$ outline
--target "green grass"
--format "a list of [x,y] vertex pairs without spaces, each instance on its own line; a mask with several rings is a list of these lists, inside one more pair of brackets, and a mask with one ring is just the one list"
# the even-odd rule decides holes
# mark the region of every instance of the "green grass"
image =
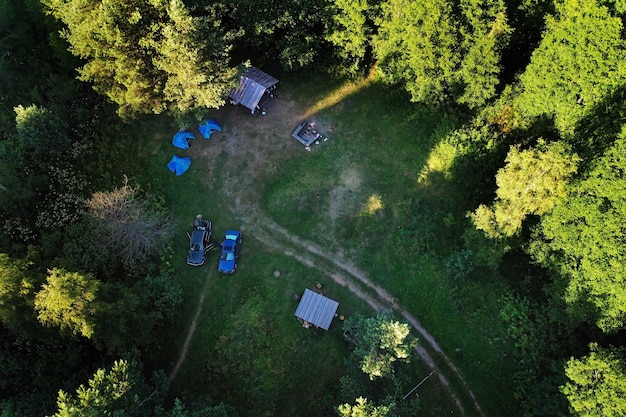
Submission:
[[[343,103],[325,110],[315,117],[332,120],[337,126],[331,141],[318,149],[310,158],[302,158],[282,166],[276,178],[265,190],[263,203],[272,216],[296,234],[318,241],[349,248],[359,266],[367,271],[371,278],[388,290],[426,326],[461,369],[464,377],[470,384],[487,415],[514,415],[514,403],[500,400],[511,397],[512,388],[508,377],[513,368],[507,361],[508,346],[504,324],[498,319],[499,296],[502,292],[502,279],[491,274],[484,277],[474,274],[469,282],[453,282],[447,274],[443,261],[461,241],[458,231],[445,225],[444,218],[463,219],[464,213],[457,208],[464,205],[455,193],[454,181],[435,176],[428,186],[418,183],[418,176],[436,142],[452,123],[450,118],[442,118],[427,109],[409,105],[380,86],[375,85],[352,96],[352,107]],[[341,186],[341,172],[358,171],[362,182],[343,201],[351,207],[341,212],[338,219],[329,219],[330,195]],[[380,195],[385,208],[373,215],[363,215],[362,210],[368,196],[376,193]],[[314,202],[310,210],[300,209],[303,201]],[[307,178],[294,180],[299,172],[307,172]]]
[[[328,141],[309,152],[284,156],[272,175],[259,175],[256,185],[262,206],[275,221],[295,234],[332,249],[339,249],[380,285],[384,287],[431,332],[456,364],[475,393],[486,415],[516,415],[512,398],[505,329],[498,315],[498,298],[503,289],[501,277],[475,272],[467,282],[453,282],[442,263],[459,243],[464,215],[453,181],[434,174],[427,185],[417,180],[436,143],[457,123],[454,116],[408,103],[407,97],[374,83],[311,116],[316,120],[336,126]],[[171,146],[171,135],[177,130],[160,118],[145,133],[145,146],[140,157],[144,165],[137,177],[145,190],[164,193],[172,205],[172,215],[179,223],[174,252],[175,279],[184,289],[185,298],[179,318],[166,333],[161,349],[150,354],[150,367],[171,372],[181,350],[202,293],[206,296],[186,359],[170,389],[173,396],[237,405],[241,416],[317,416],[322,397],[336,393],[348,350],[343,340],[340,323],[335,322],[328,332],[303,329],[293,315],[297,304],[294,297],[320,281],[327,295],[340,302],[340,314],[372,313],[368,306],[315,268],[308,267],[250,237],[245,230],[242,257],[237,273],[229,277],[216,273],[217,252],[211,252],[204,267],[192,268],[185,264],[187,238],[185,234],[198,212],[213,220],[216,235],[231,227],[239,227],[240,219],[221,189],[224,178],[221,173],[230,156],[221,152],[212,160],[194,159],[189,172],[178,178],[164,168],[172,154],[187,155]],[[340,85],[317,75],[305,80],[290,76],[281,79],[281,90],[302,105],[311,106]],[[455,407],[434,381],[419,388],[423,415],[447,415]],[[414,363],[416,383],[431,371],[420,362]],[[383,208],[368,210],[370,198],[378,198]],[[244,167],[250,161],[243,160],[235,162]],[[217,146],[209,141],[200,146]],[[274,270],[280,270],[280,277],[274,277]],[[220,120],[220,111],[211,116]]]

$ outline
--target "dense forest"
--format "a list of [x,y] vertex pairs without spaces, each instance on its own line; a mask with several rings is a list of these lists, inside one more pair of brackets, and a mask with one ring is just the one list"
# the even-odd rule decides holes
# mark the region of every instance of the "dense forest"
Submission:
[[[222,107],[249,59],[276,63],[285,71],[325,70],[329,77],[360,77],[375,67],[377,79],[391,89],[405,91],[406,100],[455,113],[464,125],[445,136],[439,145],[455,155],[457,163],[452,169],[473,174],[459,177],[457,186],[469,197],[461,247],[449,260],[459,280],[466,279],[475,268],[525,270],[504,299],[501,315],[515,344],[513,360],[525,364],[512,378],[520,415],[626,416],[626,124],[626,2],[619,0],[239,0],[224,2],[217,0],[0,0],[0,408],[3,416],[83,415],[234,416],[231,405],[167,402],[167,379],[162,372],[145,375],[141,356],[160,348],[159,332],[179,315],[182,291],[171,278],[171,239],[175,225],[163,196],[138,183],[138,167],[110,165],[134,146],[125,127],[128,121],[163,113],[184,128],[208,110]],[[337,408],[341,416],[392,416],[392,409],[363,400]]]

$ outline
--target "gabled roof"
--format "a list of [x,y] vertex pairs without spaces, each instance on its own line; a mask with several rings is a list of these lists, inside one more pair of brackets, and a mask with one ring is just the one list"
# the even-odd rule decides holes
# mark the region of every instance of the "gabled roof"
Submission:
[[295,313],[295,316],[318,327],[328,330],[337,310],[339,303],[324,296],[308,289],[305,289]]
[[235,89],[231,90],[228,97],[236,104],[241,104],[248,108],[253,112],[256,110],[259,102],[262,98],[266,91],[278,83],[277,79],[254,67],[249,67],[247,71],[241,79],[239,86]]

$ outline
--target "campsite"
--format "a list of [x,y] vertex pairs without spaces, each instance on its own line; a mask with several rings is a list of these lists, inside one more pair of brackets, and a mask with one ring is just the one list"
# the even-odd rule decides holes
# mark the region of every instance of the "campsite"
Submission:
[[[373,284],[363,284],[356,265],[370,269],[376,265],[367,260],[373,252],[395,257],[391,249],[377,248],[382,240],[393,246],[397,243],[393,238],[381,238],[397,229],[384,227],[390,214],[370,203],[372,196],[383,192],[382,185],[393,180],[403,192],[385,193],[383,202],[393,207],[404,192],[416,189],[403,171],[383,173],[380,167],[393,162],[393,147],[404,145],[400,120],[405,116],[393,105],[393,98],[384,99],[385,90],[373,85],[358,93],[358,84],[335,84],[320,92],[314,82],[302,85],[281,76],[278,99],[269,101],[266,115],[254,115],[240,106],[228,106],[210,115],[223,126],[208,142],[194,142],[187,152],[194,162],[182,177],[165,175],[162,180],[177,217],[189,217],[208,208],[215,228],[222,224],[240,226],[248,238],[237,274],[225,281],[214,272],[217,253],[209,254],[204,272],[180,270],[180,282],[192,297],[184,307],[184,316],[197,319],[173,331],[171,338],[178,341],[167,356],[176,358],[183,349],[187,351],[171,387],[196,395],[225,398],[244,407],[259,408],[281,415],[315,415],[320,404],[316,400],[342,373],[342,322],[337,316],[368,312],[373,304],[390,309],[406,302],[422,311],[413,314],[426,326],[444,306],[428,302],[433,297],[442,301],[451,296],[445,286],[432,286],[433,280],[413,292],[389,282],[369,278],[402,297],[396,301],[380,299]],[[452,373],[447,376],[448,389],[438,378],[421,385],[419,399],[432,416],[459,410],[453,397],[462,402],[466,415],[478,415],[472,398],[456,387],[463,383]],[[340,305],[328,329],[304,328],[295,316],[303,291],[315,291],[320,282],[326,296]],[[497,346],[475,345],[481,351],[486,348],[491,354],[476,353],[481,359],[474,362],[472,349],[463,343],[464,322],[451,320],[445,315],[445,327],[458,332],[447,350],[464,349],[463,365],[485,370],[503,367]],[[297,122],[310,111],[329,101],[336,103],[312,115],[320,127],[336,125],[330,140],[307,151],[290,136]],[[149,157],[158,169],[159,156],[173,148],[160,131],[155,131],[155,145]],[[245,358],[251,348],[272,354],[264,362],[250,363],[233,374],[234,363]],[[351,123],[361,114],[370,115],[371,121],[355,136]],[[411,365],[416,375],[426,376],[432,369],[421,360]],[[395,116],[375,117],[382,104],[394,110]],[[185,238],[176,242],[175,258],[184,257]],[[231,348],[212,342],[218,335],[229,339]],[[338,237],[346,242],[353,252],[345,252],[336,246]],[[487,309],[489,289],[484,287],[480,309]],[[245,381],[247,373],[254,373],[263,385]],[[330,177],[320,166],[334,167],[337,172]],[[383,140],[391,148],[387,154],[379,151]],[[246,326],[246,332],[238,334],[235,322]],[[187,346],[184,342],[193,324],[193,335]],[[293,373],[293,367],[306,370],[306,376]],[[300,398],[310,398],[311,405],[304,407]],[[482,331],[491,335],[496,329],[486,326]],[[431,242],[438,247],[447,245],[445,240]],[[207,187],[208,193],[194,193],[199,187]],[[495,389],[498,381],[482,381]],[[435,125],[423,123],[423,129],[436,129]],[[348,89],[348,95],[336,96],[341,89]],[[434,361],[446,361],[432,351]],[[298,377],[309,381],[301,389]],[[423,268],[431,261],[426,253]],[[394,263],[392,268],[404,268],[401,263]],[[207,368],[198,369],[198,363],[206,364]],[[205,384],[206,378],[219,383]],[[477,327],[471,340],[478,338]],[[415,147],[414,156],[422,151]],[[431,212],[440,209],[424,207]]]
[[13,0],[0,2],[0,414],[4,417],[292,417],[587,416],[626,415],[626,245],[626,63],[624,2],[591,0],[501,1],[308,0],[156,1]]

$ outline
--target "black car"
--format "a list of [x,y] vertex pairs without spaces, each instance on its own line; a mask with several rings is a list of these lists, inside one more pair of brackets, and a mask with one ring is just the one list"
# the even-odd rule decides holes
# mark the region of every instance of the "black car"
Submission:
[[187,257],[187,264],[193,266],[200,266],[204,264],[206,258],[206,254],[213,246],[211,241],[212,233],[212,223],[208,220],[204,220],[199,214],[194,223],[194,227],[192,231],[188,236],[190,240],[189,249]]

